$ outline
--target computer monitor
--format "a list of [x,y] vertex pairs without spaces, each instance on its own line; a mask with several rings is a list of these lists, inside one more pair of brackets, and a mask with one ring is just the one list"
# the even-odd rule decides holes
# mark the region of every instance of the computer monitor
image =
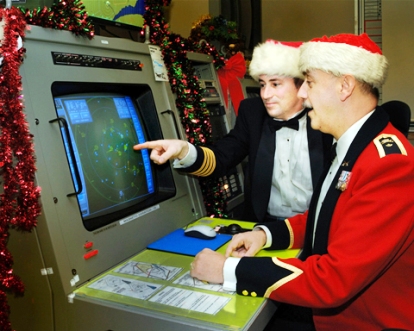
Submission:
[[74,192],[68,195],[76,195],[82,220],[86,229],[91,231],[156,204],[175,195],[175,188],[170,166],[156,166],[151,162],[148,150],[137,151],[133,150],[133,145],[150,140],[163,139],[153,96],[148,85],[142,84],[122,84],[55,82],[51,86],[57,117],[55,121],[59,121],[67,158],[73,181]]
[[124,27],[131,30],[139,30],[142,28],[144,21],[143,16],[145,13],[145,4],[144,0],[134,0],[130,1],[124,0],[83,0],[82,2],[89,16],[95,24],[112,25],[120,27]]

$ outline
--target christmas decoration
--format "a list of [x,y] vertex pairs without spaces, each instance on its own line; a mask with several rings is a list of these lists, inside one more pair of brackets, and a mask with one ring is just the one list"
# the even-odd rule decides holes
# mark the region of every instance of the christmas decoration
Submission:
[[24,17],[17,8],[12,7],[8,9],[0,8],[0,29],[3,33],[0,50],[1,61],[0,76],[0,173],[2,178],[0,200],[0,329],[4,331],[12,330],[9,320],[9,310],[6,293],[18,295],[23,293],[24,286],[19,277],[13,273],[13,259],[7,248],[7,244],[10,228],[23,231],[29,231],[36,226],[36,219],[40,212],[39,202],[40,190],[34,183],[35,163],[32,136],[29,132],[23,111],[23,102],[21,78],[19,74],[19,67],[23,60],[24,49],[21,44],[26,25]]
[[223,16],[212,17],[209,15],[204,15],[197,21],[193,23],[189,39],[193,44],[200,43],[211,43],[217,47],[226,60],[223,66],[217,67],[218,73],[226,107],[228,107],[228,97],[230,96],[234,110],[237,116],[240,101],[245,98],[244,97],[240,80],[246,74],[246,64],[243,53],[245,49],[243,40],[238,35],[236,22],[226,20]]
[[221,41],[223,43],[233,40],[238,39],[237,28],[237,24],[232,21],[228,21],[221,15],[213,18],[209,15],[203,15],[198,21],[194,22],[189,39],[205,39],[210,41],[215,40]]
[[189,39],[191,42],[196,43],[204,40],[204,41],[215,44],[220,49],[219,50],[227,59],[240,52],[244,52],[244,42],[238,35],[236,22],[226,20],[222,15],[213,18],[209,15],[204,15],[197,21],[193,23]]
[[244,56],[239,52],[226,61],[226,65],[218,70],[218,76],[220,81],[220,85],[222,89],[226,105],[227,108],[228,104],[228,100],[227,95],[229,94],[231,99],[234,110],[237,116],[240,102],[244,99],[244,96],[241,83],[239,79],[243,79],[246,72],[246,64],[244,60]]
[[[216,48],[207,41],[200,43],[196,41],[184,38],[177,34],[171,33],[168,25],[165,20],[163,12],[163,6],[168,6],[171,1],[163,0],[146,0],[146,12],[144,15],[144,23],[143,32],[148,27],[150,30],[150,42],[160,46],[165,64],[168,70],[169,79],[172,91],[177,96],[176,103],[187,138],[189,142],[198,145],[211,143],[211,126],[208,110],[202,96],[204,91],[201,87],[195,74],[191,63],[188,59],[186,55],[188,51],[200,52],[212,56],[215,68],[218,69],[224,66],[225,62],[224,56],[220,55]],[[212,217],[216,217],[220,218],[227,217],[225,212],[226,204],[224,197],[222,184],[216,179],[204,178],[200,177],[199,181],[204,200],[205,207],[208,215]]]
[[60,0],[50,8],[45,7],[41,8],[36,8],[32,10],[26,9],[22,7],[18,7],[23,13],[27,24],[42,26],[42,27],[70,31],[76,35],[84,36],[90,39],[94,38],[94,27],[81,1],[77,0]]

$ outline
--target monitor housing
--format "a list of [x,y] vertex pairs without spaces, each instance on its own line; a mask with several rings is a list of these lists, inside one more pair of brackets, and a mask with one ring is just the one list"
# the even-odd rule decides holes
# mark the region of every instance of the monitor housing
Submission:
[[185,138],[170,85],[155,78],[148,45],[124,39],[97,36],[92,40],[76,36],[69,32],[32,26],[25,36],[26,55],[20,70],[22,79],[25,113],[33,137],[36,161],[36,183],[41,189],[41,214],[36,228],[30,233],[11,231],[8,246],[14,258],[13,271],[21,277],[26,289],[24,298],[8,297],[12,312],[12,328],[24,330],[69,330],[74,306],[70,303],[72,291],[145,249],[148,244],[175,230],[188,224],[205,215],[204,203],[197,179],[173,170],[169,162],[161,166],[149,161],[149,151],[139,152],[131,149],[135,143],[147,140]]
[[133,151],[133,145],[163,138],[154,99],[149,84],[112,84],[88,82],[59,82],[52,83],[52,91],[57,117],[56,121],[60,123],[62,136],[74,186],[74,195],[76,195],[83,224],[87,230],[92,231],[175,196],[176,191],[171,169],[168,165],[158,166],[151,162],[149,150]]
[[82,2],[85,9],[95,26],[114,26],[123,29],[141,31],[144,21],[143,15],[145,14],[145,4],[144,0],[133,0],[132,2],[123,0],[100,1],[94,0],[83,0]]

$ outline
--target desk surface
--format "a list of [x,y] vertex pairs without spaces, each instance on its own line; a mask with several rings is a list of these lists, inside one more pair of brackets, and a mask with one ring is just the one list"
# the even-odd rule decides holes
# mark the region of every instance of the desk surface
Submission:
[[[208,325],[208,329],[219,330],[247,330],[261,311],[266,303],[267,299],[247,297],[223,291],[220,285],[209,284],[195,280],[189,276],[189,267],[194,257],[189,256],[147,249],[96,278],[75,291],[75,297],[102,300],[121,305],[146,309],[169,316],[187,320],[187,323],[204,324]],[[293,257],[298,254],[298,250],[287,250],[283,251],[261,252],[258,256],[276,256],[284,258]],[[228,225],[235,222],[230,220],[203,218],[196,223],[209,225],[214,227],[221,224]],[[236,221],[244,228],[253,228],[253,223]],[[217,250],[224,253],[226,244]]]

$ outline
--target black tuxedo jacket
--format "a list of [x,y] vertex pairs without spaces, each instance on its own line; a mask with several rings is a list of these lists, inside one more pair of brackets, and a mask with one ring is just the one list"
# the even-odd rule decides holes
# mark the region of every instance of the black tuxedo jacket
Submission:
[[[253,211],[254,196],[252,196],[251,185],[251,180],[255,171],[261,171],[254,168],[258,148],[265,120],[269,117],[261,97],[244,99],[240,105],[238,115],[235,126],[227,135],[209,147],[214,153],[216,160],[216,167],[211,176],[215,176],[219,177],[225,175],[233,168],[245,160],[247,161],[244,171],[244,175],[245,211],[243,219],[250,221],[259,222],[264,220],[258,218]],[[324,163],[329,156],[329,152],[332,144],[332,137],[315,130],[310,127],[310,120],[307,119],[308,141],[313,188],[316,185],[324,167]],[[201,148],[196,147],[198,154],[196,162],[190,167],[186,168],[184,172],[193,172],[197,170],[202,166],[204,159],[204,154]],[[270,181],[267,188],[262,188],[270,191],[271,183]]]

